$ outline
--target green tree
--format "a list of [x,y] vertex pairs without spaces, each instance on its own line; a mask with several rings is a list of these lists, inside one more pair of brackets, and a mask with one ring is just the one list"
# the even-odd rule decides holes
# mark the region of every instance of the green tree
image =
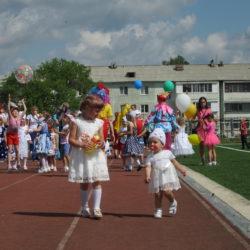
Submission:
[[33,80],[26,84],[21,84],[16,81],[14,73],[13,73],[3,81],[2,85],[0,88],[0,95],[1,101],[7,103],[8,95],[9,93],[13,101],[16,102],[21,99],[25,98],[28,111],[34,105],[38,106],[39,110],[45,110],[49,112],[54,112],[56,108],[60,106],[64,102],[68,102],[72,110],[75,110],[79,108],[79,104],[81,97],[85,95],[92,86],[94,86],[94,82],[89,77],[90,70],[85,66],[74,61],[67,61],[63,59],[54,58],[50,61],[43,63],[34,71]]
[[163,66],[164,65],[188,65],[189,63],[185,58],[179,55],[177,57],[173,58],[172,59],[171,56],[169,61],[163,60],[165,61],[162,61]]

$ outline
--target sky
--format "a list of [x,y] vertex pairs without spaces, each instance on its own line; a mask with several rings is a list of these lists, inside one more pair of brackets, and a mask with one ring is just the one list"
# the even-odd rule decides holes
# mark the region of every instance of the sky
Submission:
[[212,58],[217,62],[222,61],[226,64],[237,63],[250,63],[250,0],[125,0],[0,0],[0,75],[8,74],[16,69],[19,65],[27,64],[35,69],[43,63],[56,57],[76,61],[87,66],[107,66],[113,63],[120,65],[160,65],[163,61],[181,55],[191,64],[207,64]]

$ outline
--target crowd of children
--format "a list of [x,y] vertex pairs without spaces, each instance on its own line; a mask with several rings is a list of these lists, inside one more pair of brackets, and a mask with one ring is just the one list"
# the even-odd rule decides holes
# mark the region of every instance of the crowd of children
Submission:
[[[39,161],[38,173],[46,173],[50,171],[57,171],[56,159],[62,159],[64,171],[68,173],[68,181],[80,184],[82,214],[85,218],[90,216],[89,199],[93,195],[93,214],[96,219],[102,218],[101,206],[102,188],[101,182],[110,180],[107,165],[107,158],[110,154],[110,144],[113,150],[112,155],[116,158],[121,158],[123,171],[129,171],[145,169],[145,182],[149,184],[149,192],[154,194],[155,205],[154,218],[162,218],[162,200],[164,195],[169,201],[169,214],[174,215],[177,210],[177,203],[173,191],[181,188],[176,169],[185,177],[186,173],[185,167],[176,160],[175,156],[185,156],[195,154],[185,129],[186,120],[182,117],[176,117],[172,109],[167,103],[168,94],[164,93],[157,96],[157,103],[146,119],[142,119],[141,112],[136,109],[136,105],[124,105],[123,110],[115,114],[115,118],[112,123],[112,111],[108,94],[109,90],[102,84],[98,84],[81,102],[80,109],[76,115],[69,111],[69,105],[65,102],[53,116],[47,112],[39,113],[37,107],[32,107],[31,114],[26,115],[26,107],[23,99],[20,106],[16,105],[9,100],[7,114],[6,114],[2,105],[0,109],[0,160],[7,160],[8,171],[27,170],[29,167],[27,163],[28,158]],[[215,132],[216,125],[211,111],[207,106],[206,99],[200,98],[198,112],[198,124],[197,133],[201,137],[200,153],[202,161],[204,161],[204,148],[208,147],[209,165],[217,165],[215,146],[220,142]]]
[[60,110],[57,118],[47,112],[38,113],[38,109],[35,105],[31,109],[31,113],[27,115],[26,112],[27,111],[24,100],[21,100],[18,105],[10,101],[10,97],[7,106],[7,113],[3,104],[0,107],[0,161],[7,161],[7,171],[13,171],[28,170],[29,167],[27,163],[28,159],[39,162],[37,169],[38,173],[45,173],[51,171],[57,171],[56,160],[58,159],[62,159],[64,164],[64,171],[68,172],[69,164],[69,144],[68,140],[69,132],[69,126],[70,120],[67,113]]

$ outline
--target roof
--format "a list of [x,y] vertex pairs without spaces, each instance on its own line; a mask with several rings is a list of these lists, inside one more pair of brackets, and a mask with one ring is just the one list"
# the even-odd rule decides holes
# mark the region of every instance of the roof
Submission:
[[[183,70],[179,71],[175,70],[176,65],[157,65],[153,66],[148,65],[136,66],[119,66],[119,65],[115,68],[110,68],[107,66],[90,66],[91,72],[90,76],[94,81],[115,82],[130,82],[136,79],[139,79],[143,81],[163,81],[167,80],[178,81],[217,81],[221,80],[225,81],[227,80],[234,81],[232,80],[243,81],[250,81],[250,64],[226,64],[222,66],[214,65],[214,67],[207,65],[194,65],[191,64],[187,65],[183,65]],[[127,72],[135,72],[135,77],[126,77]]]

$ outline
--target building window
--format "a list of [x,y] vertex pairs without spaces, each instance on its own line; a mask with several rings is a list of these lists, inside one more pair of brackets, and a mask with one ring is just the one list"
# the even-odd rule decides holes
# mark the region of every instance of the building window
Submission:
[[183,93],[191,92],[191,84],[184,84],[183,87]]
[[225,103],[225,112],[228,113],[238,113],[236,112],[243,113],[249,113],[250,111],[250,103]]
[[147,95],[149,93],[148,90],[148,86],[143,86],[141,89],[141,94],[143,95]]
[[149,112],[149,108],[147,104],[143,105],[141,105],[141,113],[148,113]]
[[120,94],[123,95],[128,95],[128,87],[120,87]]
[[237,92],[250,92],[250,82],[245,82],[243,83],[225,83],[225,91],[226,93]]
[[212,83],[201,83],[197,84],[183,84],[183,93],[190,92],[212,92]]

